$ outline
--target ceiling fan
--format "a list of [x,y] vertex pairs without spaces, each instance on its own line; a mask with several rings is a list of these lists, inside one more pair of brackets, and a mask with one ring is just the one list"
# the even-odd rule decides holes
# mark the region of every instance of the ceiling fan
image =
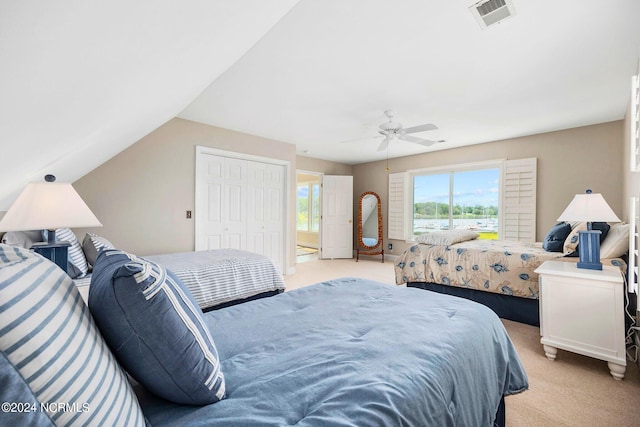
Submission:
[[386,110],[384,113],[389,120],[379,126],[378,133],[384,137],[384,138],[378,148],[378,151],[386,150],[390,141],[397,138],[397,139],[418,144],[425,146],[429,146],[437,142],[444,142],[425,139],[409,135],[407,134],[434,130],[438,129],[436,125],[432,124],[425,124],[407,128],[403,128],[402,124],[394,120],[394,112],[391,110]]

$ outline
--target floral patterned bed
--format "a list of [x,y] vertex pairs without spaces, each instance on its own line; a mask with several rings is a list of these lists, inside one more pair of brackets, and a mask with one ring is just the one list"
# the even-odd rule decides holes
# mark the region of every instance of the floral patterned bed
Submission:
[[[542,249],[542,242],[523,242],[499,240],[480,240],[476,239],[450,245],[414,244],[395,261],[395,277],[397,285],[409,282],[427,282],[473,289],[533,299],[537,299],[539,295],[538,275],[533,271],[545,261],[553,259],[570,262],[577,262],[578,258],[565,257],[559,252],[548,252]],[[613,265],[622,269],[626,268],[624,260],[616,259],[601,260],[604,265]]]

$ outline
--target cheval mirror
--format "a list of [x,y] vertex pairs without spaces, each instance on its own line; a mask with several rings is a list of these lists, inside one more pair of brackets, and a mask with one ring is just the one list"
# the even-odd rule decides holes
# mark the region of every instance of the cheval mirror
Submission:
[[379,195],[374,192],[365,192],[360,196],[359,207],[356,258],[356,263],[361,255],[381,255],[383,264],[384,262],[383,235],[383,227],[381,201]]

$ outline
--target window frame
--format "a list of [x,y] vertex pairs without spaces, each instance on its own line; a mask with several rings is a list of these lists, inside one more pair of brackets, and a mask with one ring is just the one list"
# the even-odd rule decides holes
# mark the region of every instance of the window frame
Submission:
[[503,221],[501,221],[504,212],[503,207],[503,193],[504,173],[505,159],[492,160],[468,163],[447,165],[408,170],[407,172],[409,196],[408,202],[411,209],[406,209],[405,214],[405,223],[409,225],[407,231],[406,241],[410,243],[415,241],[415,237],[413,229],[414,216],[415,196],[414,188],[416,176],[443,174],[449,174],[449,226],[451,227],[453,219],[453,208],[452,204],[454,199],[454,183],[451,178],[451,174],[489,169],[498,169],[498,195],[498,240],[503,234]]
[[[305,182],[298,182],[296,185],[296,195],[302,186],[306,186],[308,191],[307,198],[307,229],[299,229],[297,217],[298,213],[298,201],[299,197],[296,197],[296,231],[304,232],[309,233],[319,233],[320,227],[320,189],[321,185],[320,182],[314,181],[309,181]],[[318,228],[317,230],[313,230],[313,216],[314,186],[316,186],[318,191],[317,198],[317,206],[318,210],[317,214],[318,222],[317,226]]]

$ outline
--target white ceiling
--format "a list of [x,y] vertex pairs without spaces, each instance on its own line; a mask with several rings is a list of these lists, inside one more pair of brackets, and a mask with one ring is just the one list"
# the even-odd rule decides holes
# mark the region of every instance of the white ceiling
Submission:
[[55,173],[61,181],[73,182],[175,116],[295,144],[300,154],[352,164],[384,158],[387,152],[377,153],[378,138],[345,143],[340,141],[375,136],[385,109],[393,109],[405,127],[434,122],[440,130],[413,135],[447,141],[430,148],[394,140],[387,153],[391,157],[621,119],[628,103],[629,76],[637,70],[640,47],[640,0],[513,0],[518,15],[482,31],[468,9],[473,0],[309,0],[112,0],[103,2],[74,0],[0,0],[0,211],[6,210],[27,182],[41,179],[45,173]]
[[175,116],[258,41],[270,28],[296,4],[298,0],[132,0],[89,1],[85,0],[1,0],[0,9],[0,211],[6,210],[28,181],[41,181],[46,172],[55,174],[59,181],[73,182]]
[[[386,120],[383,111],[391,108],[405,127],[428,123],[435,123],[440,130],[413,135],[447,141],[427,148],[403,141],[392,141],[387,156],[394,157],[622,119],[629,99],[630,77],[637,68],[640,49],[640,0],[512,0],[518,14],[492,27],[482,30],[468,9],[473,0],[302,0],[281,22],[201,94],[179,117],[296,144],[299,154],[353,164],[386,158],[387,152],[376,152],[382,138],[365,139],[377,135],[377,126]],[[341,141],[366,138],[349,144]]]

